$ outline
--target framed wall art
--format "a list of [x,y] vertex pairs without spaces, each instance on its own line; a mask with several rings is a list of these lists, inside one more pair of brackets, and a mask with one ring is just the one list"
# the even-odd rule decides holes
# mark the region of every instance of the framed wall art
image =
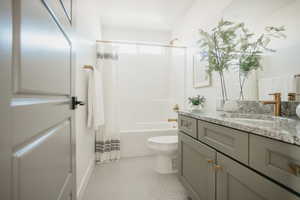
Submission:
[[193,87],[196,88],[209,87],[211,84],[211,77],[209,73],[207,73],[207,61],[203,61],[200,54],[195,54],[193,57]]

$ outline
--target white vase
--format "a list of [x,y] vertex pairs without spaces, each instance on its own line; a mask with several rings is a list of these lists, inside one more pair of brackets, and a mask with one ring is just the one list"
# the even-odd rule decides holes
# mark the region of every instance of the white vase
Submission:
[[299,104],[296,109],[296,113],[299,118],[300,118],[300,104]]
[[238,110],[238,102],[235,100],[228,100],[224,103],[223,107],[223,111],[228,112],[233,112]]
[[191,111],[195,112],[199,112],[202,108],[202,105],[191,105]]

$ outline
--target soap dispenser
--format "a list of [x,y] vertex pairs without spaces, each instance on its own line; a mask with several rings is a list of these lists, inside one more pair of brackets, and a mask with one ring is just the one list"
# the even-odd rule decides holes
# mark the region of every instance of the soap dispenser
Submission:
[[300,118],[300,104],[299,104],[296,109],[296,113],[299,118]]
[[[295,102],[296,100],[296,96],[299,96],[300,94],[294,93],[288,93],[288,101],[291,102]],[[300,118],[300,102],[296,109],[296,113],[299,118]]]

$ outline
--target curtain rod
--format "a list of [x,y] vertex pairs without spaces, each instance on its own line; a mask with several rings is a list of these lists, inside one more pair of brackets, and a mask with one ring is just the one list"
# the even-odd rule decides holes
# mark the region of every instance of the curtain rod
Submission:
[[178,46],[168,45],[160,44],[150,43],[136,42],[132,42],[120,41],[116,41],[102,40],[98,40],[95,42],[100,43],[112,43],[123,44],[136,45],[140,45],[155,46],[166,47],[181,48],[188,48],[184,46]]

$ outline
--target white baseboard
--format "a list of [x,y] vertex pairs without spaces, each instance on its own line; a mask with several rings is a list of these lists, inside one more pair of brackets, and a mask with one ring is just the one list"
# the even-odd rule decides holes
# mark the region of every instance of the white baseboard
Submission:
[[95,160],[96,159],[92,158],[84,175],[80,184],[80,187],[78,189],[77,196],[77,200],[83,200],[83,197],[87,186],[93,171],[94,171],[95,165]]

